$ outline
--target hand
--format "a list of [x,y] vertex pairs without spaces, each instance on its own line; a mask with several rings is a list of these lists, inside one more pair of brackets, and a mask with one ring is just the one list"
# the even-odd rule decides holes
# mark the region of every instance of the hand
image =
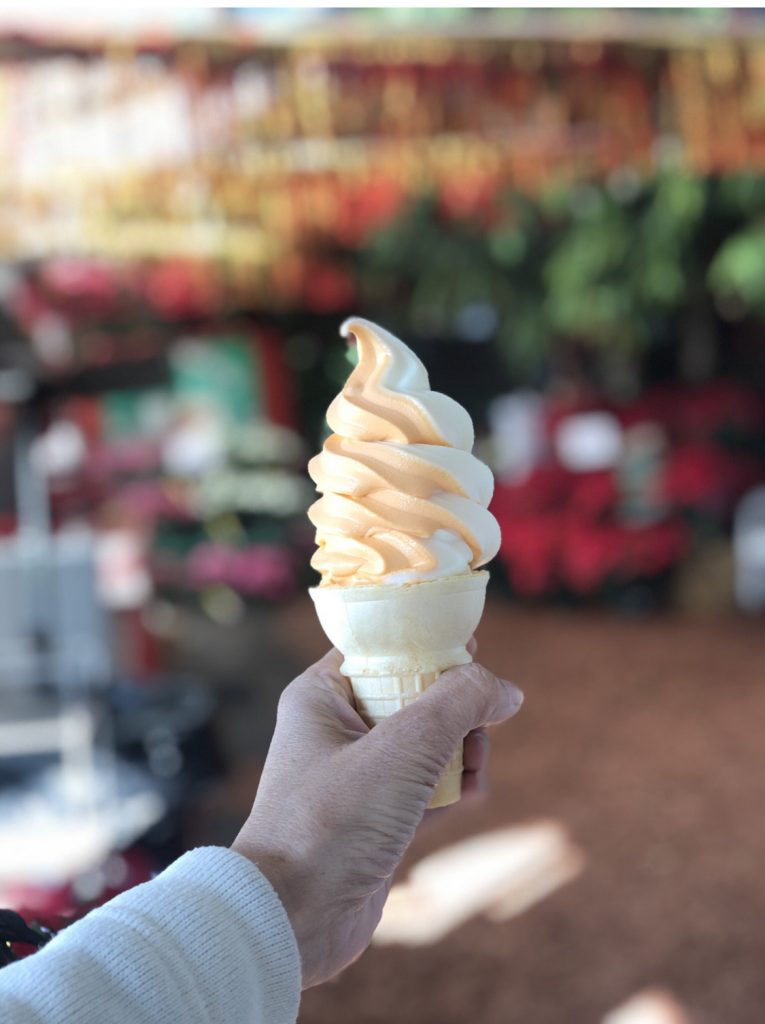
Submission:
[[463,793],[480,789],[486,756],[486,735],[480,726],[501,722],[517,712],[523,699],[520,691],[475,663],[448,670],[414,703],[370,730],[355,711],[349,684],[339,672],[343,657],[334,649],[284,689],[279,705],[276,727],[253,808],[232,848],[252,861],[276,888],[291,921],[301,954],[304,988],[327,980],[358,957],[368,945],[382,912],[395,870],[412,839],[440,775],[457,745],[465,739]]

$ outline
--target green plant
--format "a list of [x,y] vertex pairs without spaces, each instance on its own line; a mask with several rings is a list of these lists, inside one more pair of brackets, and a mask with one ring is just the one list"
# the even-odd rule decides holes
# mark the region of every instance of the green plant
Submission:
[[660,339],[679,337],[702,317],[712,320],[735,299],[740,315],[765,316],[765,176],[740,174],[715,181],[669,171],[645,182],[625,171],[607,183],[559,187],[534,198],[509,189],[471,216],[451,217],[434,195],[423,197],[373,238],[358,258],[362,301],[369,310],[398,311],[399,329],[426,336],[456,337],[464,330],[465,310],[489,310],[494,340],[509,366],[520,376],[538,374],[558,345],[571,342],[598,350],[611,346],[638,355]]

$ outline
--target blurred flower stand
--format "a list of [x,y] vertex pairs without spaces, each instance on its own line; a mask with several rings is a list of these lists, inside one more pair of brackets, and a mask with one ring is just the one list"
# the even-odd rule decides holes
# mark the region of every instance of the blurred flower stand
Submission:
[[[501,563],[512,591],[526,597],[604,598],[626,609],[646,609],[671,602],[688,610],[726,610],[733,607],[733,548],[728,533],[738,501],[765,473],[765,466],[750,452],[762,434],[763,408],[746,388],[716,381],[703,389],[667,388],[646,392],[639,400],[618,405],[603,399],[590,399],[586,406],[557,408],[552,400],[525,407],[532,410],[534,428],[523,454],[514,453],[496,487],[492,508],[502,527]],[[504,416],[495,415],[494,428],[500,453],[511,438],[504,432],[508,421],[517,426],[519,412],[509,413],[506,403]]]
[[[212,701],[195,680],[183,680],[180,695],[155,675],[150,698],[144,697],[115,661],[110,607],[122,614],[134,611],[149,594],[142,558],[130,537],[115,535],[99,566],[99,540],[93,529],[83,523],[60,525],[51,514],[48,491],[50,469],[70,466],[53,434],[42,429],[42,412],[49,402],[45,381],[29,368],[23,389],[17,389],[14,460],[17,512],[15,533],[0,542],[0,885],[3,901],[33,909],[54,903],[61,910],[92,901],[141,878],[119,867],[129,849],[134,864],[143,857],[147,873],[176,854],[178,825],[170,820],[200,776],[211,771],[198,757],[193,771],[184,738],[192,733],[197,740],[211,717]],[[58,396],[85,386],[77,376],[55,382]],[[0,373],[0,390],[10,388],[9,373]],[[174,712],[162,715],[156,705],[164,699]],[[134,755],[138,735],[146,749]],[[116,571],[103,573],[105,563]],[[133,849],[142,843],[143,855]]]

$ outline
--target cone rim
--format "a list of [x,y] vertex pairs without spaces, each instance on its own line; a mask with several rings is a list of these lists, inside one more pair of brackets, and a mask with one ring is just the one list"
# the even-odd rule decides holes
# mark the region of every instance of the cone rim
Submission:
[[387,584],[351,585],[339,585],[335,584],[319,585],[307,589],[312,598],[315,594],[337,593],[352,595],[358,595],[359,599],[373,594],[377,596],[398,594],[417,588],[426,588],[441,589],[446,584],[453,584],[460,581],[470,581],[470,585],[464,589],[474,589],[476,584],[488,579],[490,575],[489,570],[480,569],[462,573],[449,575],[428,580],[415,580],[402,583]]

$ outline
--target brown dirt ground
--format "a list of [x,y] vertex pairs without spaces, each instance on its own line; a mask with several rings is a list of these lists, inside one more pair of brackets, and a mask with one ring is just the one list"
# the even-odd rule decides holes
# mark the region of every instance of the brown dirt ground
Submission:
[[[483,803],[445,815],[416,839],[404,869],[434,849],[493,828],[551,817],[565,825],[588,860],[583,874],[515,919],[498,924],[477,917],[438,943],[423,948],[373,947],[337,980],[305,994],[300,1024],[572,1024],[596,1024],[609,1010],[646,986],[670,989],[698,1024],[760,1024],[765,1018],[765,629],[762,620],[619,619],[605,613],[522,609],[497,599],[489,602],[478,636],[480,661],[523,686],[527,701],[518,719],[493,731],[490,797]],[[297,602],[274,620],[273,641],[303,666],[327,647],[307,599]],[[233,817],[248,800],[253,778],[248,768],[239,787],[230,787]]]

